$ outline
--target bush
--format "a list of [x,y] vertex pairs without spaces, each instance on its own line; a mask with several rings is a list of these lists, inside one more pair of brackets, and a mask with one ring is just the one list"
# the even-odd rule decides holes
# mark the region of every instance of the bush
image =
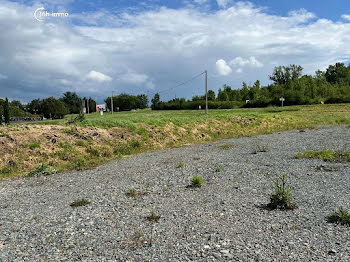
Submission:
[[57,171],[56,170],[51,168],[44,164],[42,164],[35,169],[30,172],[25,176],[30,177],[40,177],[42,175],[46,176],[51,175],[57,173]]
[[347,225],[350,226],[350,214],[345,210],[341,208],[340,207],[339,212],[335,212],[331,214],[331,215],[327,217],[327,222],[330,223],[335,223],[343,225]]
[[274,181],[275,189],[275,193],[271,195],[270,202],[267,206],[272,209],[278,209],[276,208],[287,210],[292,210],[298,207],[297,206],[296,204],[292,202],[293,197],[291,191],[290,187],[287,187],[286,174],[282,174],[282,176],[278,178]]
[[191,183],[191,187],[196,187],[198,188],[202,187],[203,183],[203,179],[199,176],[193,176]]

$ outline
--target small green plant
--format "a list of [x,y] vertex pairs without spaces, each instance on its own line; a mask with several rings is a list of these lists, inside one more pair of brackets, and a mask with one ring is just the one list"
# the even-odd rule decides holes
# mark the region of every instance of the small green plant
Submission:
[[76,169],[79,170],[83,170],[83,169],[85,162],[83,158],[78,158],[76,161]]
[[29,177],[35,177],[46,176],[51,175],[56,173],[58,172],[54,169],[44,164],[42,164],[35,169],[29,172],[26,176]]
[[158,222],[160,218],[160,216],[155,214],[155,213],[152,212],[151,215],[147,216],[146,219],[147,220],[151,222]]
[[263,144],[257,139],[254,140],[253,148],[253,152],[251,153],[256,154],[259,152],[267,152],[268,150],[267,145],[265,144]]
[[29,143],[25,144],[25,147],[28,148],[32,149],[32,150],[36,148],[40,148],[40,144],[35,142],[31,143]]
[[271,195],[270,202],[267,206],[268,208],[273,209],[278,209],[276,208],[287,210],[292,210],[298,207],[297,206],[296,204],[292,202],[293,197],[291,191],[290,187],[287,186],[286,174],[282,174],[281,176],[274,181],[275,188],[275,192]]
[[85,206],[91,203],[89,202],[91,201],[89,201],[85,199],[79,199],[81,200],[76,200],[69,205],[72,207],[76,207]]
[[350,153],[345,151],[335,151],[332,149],[328,149],[330,150],[314,151],[306,151],[302,153],[301,152],[297,153],[295,157],[298,159],[302,158],[315,159],[320,159],[324,161],[333,162],[350,162]]
[[133,188],[129,189],[126,193],[125,192],[126,196],[131,197],[136,197],[136,190]]
[[184,168],[184,163],[183,162],[179,162],[177,166],[177,168]]
[[225,144],[223,145],[219,145],[218,148],[221,149],[222,149],[226,150],[231,148],[235,145],[231,144]]
[[86,143],[82,140],[78,140],[76,143],[77,146],[83,147],[87,147],[88,146],[87,143]]
[[216,172],[221,172],[223,170],[219,167],[216,167],[215,173]]
[[191,187],[195,187],[198,188],[202,187],[203,183],[203,179],[199,176],[193,176],[191,183]]
[[329,216],[327,218],[327,222],[330,223],[336,223],[338,224],[350,226],[350,214],[345,210],[341,208],[340,207],[339,212],[334,212]]

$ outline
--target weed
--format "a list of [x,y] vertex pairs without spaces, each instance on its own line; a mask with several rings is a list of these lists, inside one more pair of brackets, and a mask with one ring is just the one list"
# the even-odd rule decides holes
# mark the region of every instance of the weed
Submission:
[[203,179],[199,176],[193,176],[192,180],[191,181],[191,187],[198,188],[202,187],[203,183]]
[[225,145],[221,145],[217,147],[217,148],[226,150],[231,148],[235,145],[231,144],[223,144]]
[[335,223],[343,225],[347,225],[350,226],[350,214],[345,210],[341,208],[340,207],[339,212],[334,212],[329,216],[327,218],[327,222],[330,223]]
[[184,163],[183,162],[179,162],[177,166],[177,168],[184,168]]
[[80,158],[76,160],[76,169],[79,170],[83,170],[84,164],[85,162],[83,158]]
[[57,171],[55,169],[51,168],[44,164],[42,164],[35,169],[29,172],[26,176],[29,177],[39,177],[43,175],[46,176],[51,175],[57,173]]
[[219,167],[216,167],[215,173],[216,172],[221,172],[223,170]]
[[36,148],[40,148],[40,144],[35,142],[31,143],[28,143],[24,145],[27,149],[28,148],[32,149],[32,150]]
[[76,143],[77,146],[83,147],[87,147],[88,146],[87,143],[86,143],[82,140],[78,140]]
[[268,150],[267,145],[265,144],[263,144],[257,139],[254,140],[253,148],[253,152],[251,153],[256,154],[259,152],[267,152]]
[[350,156],[349,152],[343,151],[335,151],[332,149],[328,149],[330,150],[316,151],[306,151],[302,154],[301,152],[297,153],[295,157],[298,159],[302,158],[315,159],[320,159],[324,161],[335,162],[350,162]]
[[82,200],[77,200],[71,203],[70,206],[72,207],[76,207],[85,206],[91,203],[89,202],[91,201],[89,201],[85,199],[80,199]]
[[282,174],[281,176],[274,181],[275,189],[275,193],[271,195],[270,202],[267,206],[268,208],[273,209],[278,209],[276,208],[287,210],[292,210],[298,207],[297,206],[296,204],[292,202],[293,197],[291,191],[290,187],[287,186],[286,175],[287,174]]
[[0,170],[0,175],[3,176],[9,176],[10,174],[14,172],[14,168],[13,167],[9,165],[7,165],[3,166]]
[[147,216],[146,219],[147,220],[151,222],[158,222],[160,218],[161,217],[152,212],[151,215]]
[[136,197],[136,190],[133,188],[129,189],[126,193],[125,192],[126,196],[131,197]]

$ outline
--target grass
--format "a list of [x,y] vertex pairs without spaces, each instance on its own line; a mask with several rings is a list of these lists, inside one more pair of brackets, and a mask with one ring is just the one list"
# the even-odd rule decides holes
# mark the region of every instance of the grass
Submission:
[[91,203],[89,202],[91,201],[89,201],[85,199],[79,199],[81,200],[77,200],[71,203],[70,206],[74,208],[77,207],[85,206]]
[[231,148],[235,145],[231,144],[226,144],[218,146],[219,149],[223,149],[226,150]]
[[28,175],[25,176],[30,177],[35,177],[46,176],[51,175],[56,173],[58,172],[54,169],[46,165],[42,164],[33,170],[26,174]]
[[131,197],[136,197],[136,190],[133,188],[129,189],[125,194],[126,196]]
[[155,214],[155,213],[152,212],[149,216],[146,217],[146,221],[147,220],[150,222],[158,222],[160,218],[160,216]]
[[327,222],[330,223],[336,223],[338,224],[350,226],[350,214],[345,210],[341,208],[340,208],[338,212],[335,212],[328,216],[327,218]]
[[286,174],[282,174],[281,176],[274,181],[275,191],[271,196],[270,198],[270,202],[267,206],[268,208],[273,209],[294,210],[292,209],[298,208],[296,204],[292,202],[293,196],[290,187],[287,186]]
[[327,149],[329,150],[315,151],[306,151],[302,153],[301,152],[297,153],[295,157],[298,159],[302,158],[313,159],[320,159],[324,161],[333,162],[350,162],[350,153],[345,151],[339,151],[341,150],[336,151],[332,149]]
[[190,187],[194,188],[198,188],[202,187],[203,183],[203,179],[199,176],[193,176],[192,178]]
[[25,144],[25,147],[29,148],[33,150],[33,149],[40,148],[40,144],[36,142],[32,142],[34,143],[29,143]]
[[[5,127],[0,127],[0,140],[7,141],[3,146],[0,142],[1,157],[0,162],[0,178],[11,177],[28,174],[33,168],[33,163],[49,163],[54,169],[61,171],[90,168],[124,156],[149,151],[198,143],[205,143],[223,139],[285,131],[285,130],[310,128],[320,124],[350,124],[350,104],[337,104],[335,105],[323,105],[259,108],[234,109],[230,110],[209,110],[209,114],[205,115],[203,111],[197,110],[166,111],[138,110],[134,112],[117,112],[112,115],[107,113],[102,116],[96,113],[86,115],[71,125],[67,126],[67,121],[74,118],[78,115],[70,115],[62,120],[40,122],[39,128],[31,125],[38,123],[26,124],[31,126],[31,132],[36,133],[40,132],[40,126],[49,125],[53,128],[61,127],[54,131],[58,138],[57,144],[44,140],[40,142],[40,150],[33,150],[23,145],[18,145],[14,147],[4,147],[7,142],[11,143],[12,139],[20,140],[26,135],[26,144],[37,143],[38,139],[27,136],[28,132],[21,124],[13,125],[17,128]],[[17,151],[22,153],[16,155],[17,168],[6,166],[8,161]],[[102,135],[94,137],[88,134],[92,129]],[[222,149],[230,149],[232,145],[217,146]],[[30,162],[29,156],[34,157],[36,162]],[[21,129],[22,135],[15,130]]]
[[215,172],[221,172],[223,170],[219,167],[216,167]]
[[184,168],[184,163],[183,162],[179,162],[177,166],[177,168]]

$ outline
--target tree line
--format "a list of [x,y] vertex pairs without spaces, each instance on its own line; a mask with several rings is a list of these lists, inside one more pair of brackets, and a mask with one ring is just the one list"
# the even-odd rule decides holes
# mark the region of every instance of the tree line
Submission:
[[[282,96],[285,100],[284,105],[297,105],[327,103],[346,103],[350,102],[350,65],[347,66],[343,63],[337,63],[334,65],[330,65],[325,71],[317,70],[314,75],[303,75],[303,66],[297,65],[281,66],[275,67],[273,73],[269,77],[272,83],[266,86],[261,86],[259,79],[250,87],[244,81],[240,89],[232,89],[232,87],[226,84],[218,90],[217,97],[212,89],[208,91],[209,108],[226,108],[249,107],[263,107],[272,105],[280,105],[280,99]],[[152,100],[152,109],[158,110],[177,109],[198,109],[199,106],[205,107],[205,96],[194,96],[191,101],[183,98],[178,98],[165,102],[161,102],[157,93]]]

